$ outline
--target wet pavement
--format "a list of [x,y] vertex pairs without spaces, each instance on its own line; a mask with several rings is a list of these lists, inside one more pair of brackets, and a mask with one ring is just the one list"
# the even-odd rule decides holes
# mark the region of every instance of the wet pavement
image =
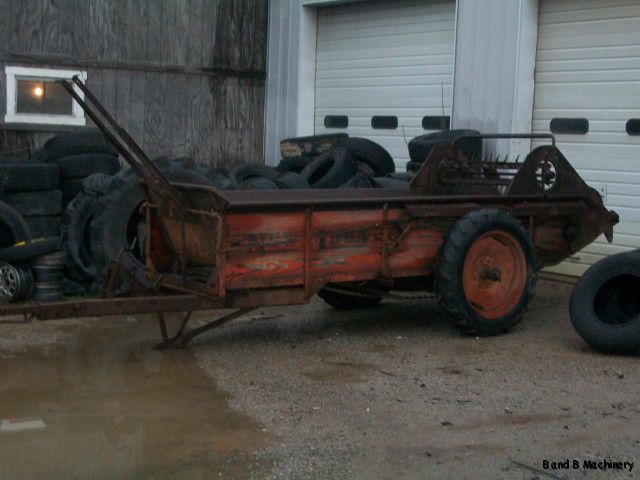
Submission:
[[[218,389],[213,381],[205,376],[189,350],[159,352],[151,348],[158,335],[156,322],[146,317],[142,319],[105,319],[10,326],[17,338],[7,339],[6,325],[0,325],[0,420],[0,479],[99,479],[160,478],[164,479],[245,478],[257,476],[270,467],[267,461],[254,459],[250,453],[266,447],[272,439],[257,422],[229,408],[228,394]],[[34,346],[20,335],[25,329],[40,329],[45,331],[50,341]]]
[[[587,347],[573,330],[568,315],[569,285],[542,280],[523,322],[507,335],[488,338],[465,337],[443,319],[435,301],[388,302],[360,311],[336,311],[317,299],[304,306],[260,309],[195,339],[187,350],[153,350],[160,334],[153,316],[69,320],[24,324],[0,324],[0,479],[209,479],[213,478],[322,479],[429,479],[640,478],[640,364],[637,357],[605,356]],[[635,461],[633,472],[577,470],[544,471],[543,460]],[[210,320],[223,312],[204,312],[194,315],[194,322]],[[172,329],[180,318],[171,317]]]

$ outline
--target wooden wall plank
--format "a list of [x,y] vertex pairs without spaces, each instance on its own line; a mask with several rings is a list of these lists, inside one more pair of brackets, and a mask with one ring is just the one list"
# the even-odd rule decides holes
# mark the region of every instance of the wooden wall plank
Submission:
[[51,52],[58,55],[58,47],[59,39],[61,14],[57,0],[42,0],[42,14],[40,18],[41,42],[38,52],[39,53]]
[[61,56],[69,57],[73,57],[73,38],[76,34],[74,28],[77,4],[77,0],[58,0],[58,26],[59,24],[58,32],[56,53]]
[[91,27],[91,20],[90,15],[91,7],[90,2],[82,0],[76,0],[74,20],[74,32],[72,37],[73,55],[76,58],[91,58],[91,46],[92,42],[96,42],[95,35]]
[[15,53],[39,53],[42,44],[40,27],[42,11],[42,5],[40,1],[36,0],[24,0],[17,3],[13,19],[4,19],[3,28],[9,28],[13,31],[8,41],[9,46],[8,51]]
[[146,109],[145,96],[145,80],[146,76],[145,72],[131,71],[130,94],[130,115],[128,123],[128,129],[129,133],[135,141],[141,145],[145,146],[144,130]]
[[125,33],[125,44],[128,50],[128,55],[123,56],[123,58],[129,58],[133,61],[138,62],[143,62],[147,61],[147,30],[148,0],[127,0],[126,9],[128,21],[128,27]]
[[[177,4],[176,0],[162,0],[161,33],[161,39],[160,44],[161,52],[161,62],[165,64],[175,64],[175,50],[176,36],[178,35],[176,22],[177,12]],[[183,36],[183,31],[179,33]]]
[[[203,26],[206,20],[202,15],[203,11],[203,6],[204,0],[184,0],[185,8],[184,14],[188,23],[185,34],[186,42],[184,46],[183,61],[187,66],[201,66],[201,53],[203,38]],[[210,4],[209,0],[206,0]]]
[[162,27],[161,23],[162,15],[162,5],[160,0],[145,0],[148,2],[147,21],[147,51],[146,60],[149,62],[154,62],[161,63],[163,59],[162,54],[162,45],[161,41],[162,37]]
[[125,129],[129,130],[131,123],[131,91],[131,86],[132,72],[127,70],[116,70],[116,84],[115,107],[113,111],[113,115],[117,122],[121,124]]

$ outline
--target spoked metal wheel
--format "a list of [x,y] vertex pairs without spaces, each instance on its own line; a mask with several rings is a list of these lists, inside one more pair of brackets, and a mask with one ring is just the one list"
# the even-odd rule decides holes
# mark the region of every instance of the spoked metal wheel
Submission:
[[21,300],[27,298],[32,293],[34,285],[33,275],[30,268],[25,265],[17,265],[15,266],[5,262],[0,262],[0,303],[7,303],[13,301]]

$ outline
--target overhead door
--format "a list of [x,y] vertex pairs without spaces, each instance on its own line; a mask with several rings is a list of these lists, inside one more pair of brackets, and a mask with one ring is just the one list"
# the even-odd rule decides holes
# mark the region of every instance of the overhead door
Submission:
[[409,158],[406,142],[413,137],[446,126],[451,113],[454,45],[455,1],[396,0],[357,3],[320,8],[318,12],[315,97],[315,133],[343,132],[377,141],[389,151],[395,160],[398,169],[403,170]]
[[613,245],[609,245],[603,237],[571,258],[557,269],[560,273],[580,274],[591,264],[606,255],[640,247],[640,0],[540,0],[538,43],[536,65],[533,128],[535,132],[556,132],[559,148],[587,182],[603,194],[606,206],[620,213],[621,223],[615,228]]

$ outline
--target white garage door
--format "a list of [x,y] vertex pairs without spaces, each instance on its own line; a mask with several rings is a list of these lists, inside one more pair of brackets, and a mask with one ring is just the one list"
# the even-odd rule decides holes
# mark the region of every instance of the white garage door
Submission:
[[640,247],[640,36],[640,0],[541,0],[540,4],[533,128],[538,133],[562,128],[575,133],[557,134],[560,149],[587,182],[605,194],[605,205],[620,214],[621,222],[615,229],[614,242],[611,246],[602,238],[574,256],[557,269],[561,273],[580,274],[591,264],[605,255]]
[[315,107],[315,133],[343,132],[372,139],[386,147],[395,160],[398,169],[402,170],[409,159],[405,140],[439,128],[451,115],[454,43],[455,1],[400,0],[392,1],[388,0],[327,7],[318,10]]

